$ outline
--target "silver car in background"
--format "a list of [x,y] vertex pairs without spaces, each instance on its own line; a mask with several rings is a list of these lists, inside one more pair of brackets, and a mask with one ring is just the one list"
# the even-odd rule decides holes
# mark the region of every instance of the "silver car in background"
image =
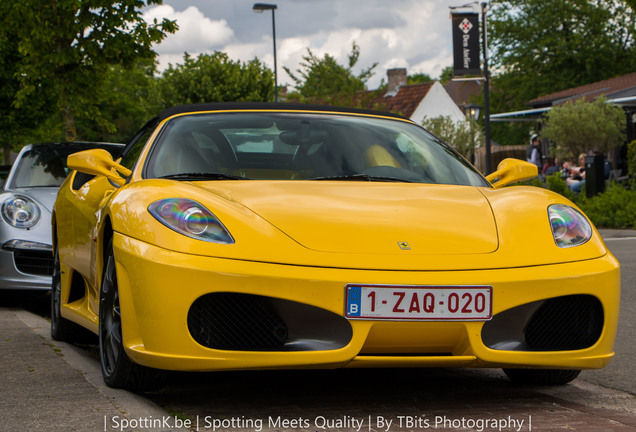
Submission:
[[115,159],[124,146],[120,144],[79,142],[53,143],[28,145],[22,148],[8,175],[0,192],[0,290],[49,290],[51,286],[51,278],[53,266],[51,216],[51,211],[59,188],[69,172],[66,163],[67,155],[80,151],[95,148],[103,148],[109,151]]

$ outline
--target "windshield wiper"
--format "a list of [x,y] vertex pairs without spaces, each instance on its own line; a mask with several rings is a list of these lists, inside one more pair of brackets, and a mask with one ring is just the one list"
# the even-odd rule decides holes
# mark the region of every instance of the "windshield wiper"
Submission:
[[366,174],[350,174],[352,175],[329,176],[312,178],[308,180],[313,180],[340,181],[367,181],[390,182],[403,182],[412,183],[412,181],[405,179],[392,177],[378,176],[374,176]]
[[178,174],[172,174],[159,177],[164,179],[185,180],[190,180],[194,181],[199,180],[250,180],[249,178],[221,173],[180,173]]

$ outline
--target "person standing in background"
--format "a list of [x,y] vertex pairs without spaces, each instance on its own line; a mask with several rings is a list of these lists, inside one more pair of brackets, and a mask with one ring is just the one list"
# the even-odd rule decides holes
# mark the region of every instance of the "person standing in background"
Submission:
[[543,166],[543,160],[540,143],[539,137],[536,133],[531,136],[530,144],[527,149],[526,153],[526,157],[527,161],[532,163],[536,165],[541,173]]

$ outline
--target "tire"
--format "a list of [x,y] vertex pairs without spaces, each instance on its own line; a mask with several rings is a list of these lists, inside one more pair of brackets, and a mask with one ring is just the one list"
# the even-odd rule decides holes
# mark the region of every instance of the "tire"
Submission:
[[75,323],[66,319],[61,316],[61,268],[59,258],[59,252],[57,244],[54,251],[54,256],[52,282],[51,296],[50,300],[51,334],[52,339],[71,343],[91,343],[95,338],[94,334]]
[[577,378],[581,371],[582,370],[552,369],[503,369],[504,372],[510,380],[517,384],[530,385],[563,385],[568,383]]
[[111,240],[107,248],[104,270],[100,293],[99,316],[99,351],[103,380],[109,387],[125,389],[135,391],[147,391],[157,389],[163,385],[163,372],[133,363],[127,355],[124,348],[118,287],[115,264],[115,259]]

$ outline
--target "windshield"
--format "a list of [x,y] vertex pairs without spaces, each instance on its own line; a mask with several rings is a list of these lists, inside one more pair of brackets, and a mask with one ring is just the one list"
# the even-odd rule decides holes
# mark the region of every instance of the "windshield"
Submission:
[[483,186],[489,185],[479,173],[449,147],[421,128],[409,122],[364,116],[296,113],[250,113],[206,114],[177,117],[167,122],[152,150],[144,174],[149,178],[163,177],[190,180],[215,179],[329,180],[340,181],[388,181]]
[[19,159],[15,162],[16,166],[12,176],[10,188],[43,187],[60,187],[70,171],[66,165],[68,155],[83,150],[91,148],[104,148],[115,154],[120,151],[121,147],[113,145],[87,145],[83,146],[70,144],[68,145],[55,145],[43,145],[35,146],[31,149],[24,152]]

